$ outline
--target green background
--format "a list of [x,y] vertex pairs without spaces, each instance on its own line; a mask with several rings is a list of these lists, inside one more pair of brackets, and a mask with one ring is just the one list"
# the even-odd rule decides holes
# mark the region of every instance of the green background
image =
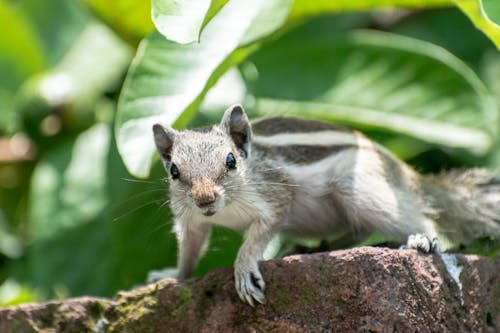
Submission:
[[[155,157],[150,125],[157,120],[181,128],[217,122],[226,106],[241,102],[252,117],[267,115],[297,115],[351,126],[362,130],[422,172],[434,172],[459,167],[483,166],[500,169],[499,135],[500,55],[496,46],[500,44],[499,10],[494,1],[357,1],[220,1],[123,1],[0,0],[0,201],[0,305],[82,295],[111,296],[118,291],[145,283],[149,271],[176,267],[176,241],[172,231],[165,174]],[[211,268],[231,266],[241,240],[241,234],[218,227],[212,234],[211,243],[195,274],[201,275]],[[482,239],[468,250],[498,257],[498,247]],[[294,248],[285,239],[274,242],[274,253],[284,253]],[[382,242],[376,235],[362,244]],[[318,240],[306,244],[318,247]],[[477,9],[483,4],[485,16]]]

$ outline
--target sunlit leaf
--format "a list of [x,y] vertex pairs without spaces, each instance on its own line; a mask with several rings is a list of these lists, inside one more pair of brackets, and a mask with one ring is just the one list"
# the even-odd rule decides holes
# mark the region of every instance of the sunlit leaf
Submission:
[[257,102],[257,109],[263,112],[299,115],[339,122],[364,128],[382,130],[411,136],[427,142],[457,148],[464,148],[476,153],[484,153],[490,149],[498,118],[497,104],[473,71],[457,58],[443,49],[432,44],[414,39],[385,33],[370,31],[351,32],[336,36],[318,31],[317,35],[305,34],[298,30],[256,53],[251,59],[258,73],[257,79],[251,82]]
[[453,0],[454,3],[465,13],[478,29],[479,29],[487,36],[491,39],[498,49],[500,49],[500,7],[497,0]]
[[233,0],[224,6],[205,28],[200,43],[183,45],[167,41],[161,34],[152,34],[142,42],[129,72],[121,94],[116,124],[116,136],[120,153],[129,171],[136,176],[143,177],[148,175],[154,151],[151,130],[152,123],[161,122],[181,127],[187,124],[206,93],[228,69],[242,60],[252,51],[252,47],[240,48],[241,45],[270,33],[279,27],[287,17],[290,1],[278,2],[283,9],[269,12],[270,4],[263,0],[251,2],[244,0]]
[[188,0],[184,1],[160,0],[152,0],[152,15],[153,21],[158,31],[168,39],[183,44],[199,41],[200,34],[206,25],[219,11],[227,2],[227,0]]
[[204,99],[203,103],[200,107],[200,111],[207,111],[212,113],[216,113],[215,118],[210,121],[213,123],[219,121],[222,116],[222,112],[230,105],[241,103],[244,99],[246,95],[246,87],[240,72],[235,67],[225,73],[220,79],[214,87],[212,87]]

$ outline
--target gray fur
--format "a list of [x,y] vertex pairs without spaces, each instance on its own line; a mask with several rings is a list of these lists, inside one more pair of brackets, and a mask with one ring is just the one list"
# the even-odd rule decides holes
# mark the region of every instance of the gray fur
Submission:
[[421,177],[421,187],[429,202],[436,210],[434,218],[441,238],[449,239],[453,245],[464,244],[473,239],[483,236],[500,236],[500,185],[494,183],[498,181],[491,172],[483,169],[471,169],[469,170],[456,170],[436,175]]
[[168,127],[166,128],[159,124],[155,124],[153,127],[154,137],[155,142],[158,152],[164,161],[170,161],[172,148],[174,139],[176,135],[176,131]]
[[250,124],[248,118],[241,105],[234,105],[227,109],[222,119],[219,127],[229,135],[237,149],[238,149],[243,157],[247,157],[249,154],[251,137],[252,135],[251,125]]
[[346,127],[313,120],[310,120],[292,117],[275,117],[271,118],[265,118],[257,120],[251,125],[255,134],[262,135],[270,135],[278,133],[303,133],[331,130],[341,132],[351,133],[354,131]]
[[[175,228],[179,242],[179,277],[184,278],[191,274],[206,242],[212,223],[247,232],[235,262],[235,281],[238,294],[246,303],[264,302],[265,283],[258,267],[258,262],[272,237],[279,232],[297,236],[311,236],[322,237],[331,234],[379,231],[404,243],[411,234],[423,234],[409,243],[411,247],[430,250],[433,246],[420,241],[440,236],[444,239],[446,247],[486,234],[500,235],[500,187],[487,172],[475,171],[431,177],[421,176],[386,150],[357,132],[318,122],[287,118],[259,120],[253,128],[240,105],[228,108],[219,124],[206,131],[176,131],[158,125],[154,127],[155,141],[168,173],[173,162],[180,172],[180,178],[170,181],[171,207],[175,217]],[[231,152],[236,159],[236,169],[226,168],[226,158]]]
[[353,144],[341,144],[326,146],[313,146],[313,147],[305,145],[289,145],[284,147],[260,145],[261,144],[253,144],[254,149],[259,151],[263,157],[274,159],[282,159],[286,162],[300,164],[306,164],[323,159],[346,149],[357,149],[358,147]]

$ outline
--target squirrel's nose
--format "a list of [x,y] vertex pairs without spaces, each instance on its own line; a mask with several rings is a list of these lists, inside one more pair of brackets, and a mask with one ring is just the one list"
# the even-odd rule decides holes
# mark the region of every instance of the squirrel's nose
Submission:
[[198,207],[203,208],[210,206],[211,206],[215,203],[216,199],[216,197],[215,193],[210,196],[199,198],[196,203]]
[[201,208],[205,208],[213,205],[216,201],[219,195],[216,188],[213,184],[206,182],[200,182],[199,184],[195,184],[192,189],[192,195],[195,202],[197,206]]

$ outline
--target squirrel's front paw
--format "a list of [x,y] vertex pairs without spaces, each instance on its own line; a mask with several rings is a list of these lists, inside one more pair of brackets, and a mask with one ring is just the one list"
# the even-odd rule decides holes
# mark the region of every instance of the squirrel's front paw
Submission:
[[409,236],[406,246],[406,248],[411,249],[415,249],[421,252],[426,253],[440,253],[440,247],[438,238],[433,238],[432,240],[428,237],[422,234],[413,234]]
[[249,264],[235,263],[235,282],[236,290],[241,300],[253,306],[254,306],[254,300],[264,305],[265,301],[264,291],[265,289],[265,283],[258,267],[257,261],[254,263]]

